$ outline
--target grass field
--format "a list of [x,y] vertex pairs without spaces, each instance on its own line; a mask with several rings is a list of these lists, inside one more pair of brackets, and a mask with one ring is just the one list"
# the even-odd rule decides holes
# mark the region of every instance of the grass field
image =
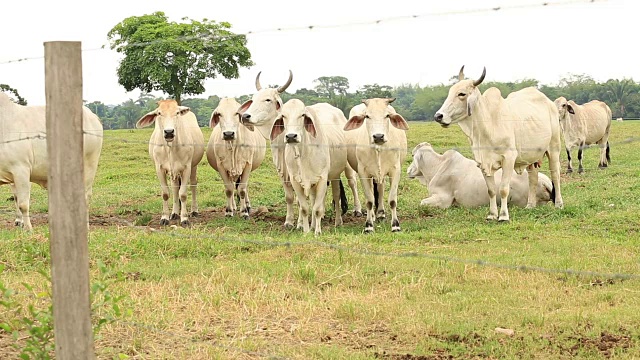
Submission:
[[[511,207],[511,223],[485,222],[488,209],[420,210],[419,201],[428,195],[425,187],[403,175],[399,190],[399,214],[403,232],[391,234],[389,220],[376,225],[375,234],[363,235],[364,219],[346,215],[344,227],[334,228],[332,211],[328,211],[321,238],[282,229],[285,211],[283,193],[269,154],[262,167],[253,173],[249,187],[253,208],[267,207],[250,219],[224,218],[224,191],[218,174],[203,160],[199,169],[198,199],[202,215],[188,228],[160,227],[160,190],[146,146],[151,130],[107,131],[92,200],[89,250],[92,279],[103,276],[96,265],[103,262],[111,274],[122,273],[125,279],[111,284],[109,290],[125,297],[120,305],[126,314],[101,330],[95,344],[99,359],[242,359],[273,358],[308,359],[453,359],[640,358],[640,144],[640,122],[613,122],[610,140],[613,164],[607,170],[597,170],[599,149],[585,150],[585,174],[564,175],[567,156],[563,154],[562,192],[566,206],[560,211],[549,205],[528,210]],[[0,187],[0,263],[5,268],[0,278],[10,289],[22,289],[21,282],[33,285],[33,291],[19,291],[14,297],[20,302],[46,308],[48,299],[36,296],[50,285],[39,272],[49,268],[46,192],[34,185],[32,195],[33,233],[27,233],[13,227],[14,216],[9,187]],[[409,149],[426,140],[441,152],[454,147],[470,157],[467,140],[457,126],[446,129],[432,123],[410,122]],[[9,346],[12,337],[0,329],[0,359],[17,358],[17,352]],[[11,314],[0,307],[0,323]],[[496,332],[496,327],[514,330],[512,335]],[[410,150],[403,169],[411,162]],[[541,169],[548,174],[547,160]],[[203,129],[207,139],[211,129]]]

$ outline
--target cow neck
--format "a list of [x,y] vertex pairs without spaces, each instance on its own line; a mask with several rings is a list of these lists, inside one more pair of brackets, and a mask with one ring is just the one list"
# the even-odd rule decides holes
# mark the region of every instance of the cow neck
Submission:
[[477,102],[473,110],[471,115],[458,123],[465,134],[471,141],[472,150],[475,156],[479,150],[483,147],[490,146],[493,134],[496,130],[496,122],[498,116],[490,113],[489,106],[485,97],[480,93]]
[[264,124],[262,125],[254,125],[254,127],[266,140],[270,140],[271,132],[273,125],[274,124],[276,119],[279,115],[280,113],[278,112],[275,117],[274,117]]
[[312,159],[319,159],[318,153],[326,153],[326,156],[330,156],[329,153],[315,146],[313,146],[319,143],[312,140],[314,140],[306,131],[302,131],[301,135],[302,139],[301,143],[294,145],[285,145],[287,151],[287,155],[292,155],[294,156],[293,160],[286,161],[294,166],[290,169],[290,176],[294,177],[295,181],[301,184],[307,196],[311,186],[311,179],[316,179],[323,169],[322,164],[314,163]]
[[[439,169],[439,167],[442,163],[443,159],[443,155],[438,154],[434,151],[423,150],[422,161],[419,167],[420,171],[427,182],[427,183],[431,181]],[[429,153],[425,156],[425,152]]]

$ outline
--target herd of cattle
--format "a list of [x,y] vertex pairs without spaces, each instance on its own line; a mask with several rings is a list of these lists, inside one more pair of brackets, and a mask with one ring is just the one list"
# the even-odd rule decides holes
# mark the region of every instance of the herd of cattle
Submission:
[[[189,226],[189,217],[198,214],[197,191],[197,167],[205,154],[209,164],[218,172],[225,186],[227,217],[238,212],[234,195],[240,198],[239,212],[244,219],[250,217],[251,205],[248,189],[251,172],[260,166],[265,157],[267,141],[271,147],[274,164],[284,189],[286,205],[285,227],[321,234],[321,221],[325,213],[325,198],[330,184],[335,210],[335,226],[342,225],[342,214],[347,210],[344,189],[340,180],[343,173],[353,194],[355,216],[363,216],[357,185],[358,177],[364,191],[366,217],[364,232],[373,232],[375,221],[387,217],[384,202],[385,178],[390,178],[388,205],[391,211],[391,230],[401,231],[397,212],[398,190],[403,160],[407,157],[407,121],[390,105],[394,98],[371,98],[352,108],[347,119],[341,110],[326,103],[307,105],[296,98],[283,103],[281,95],[291,83],[293,75],[290,71],[288,82],[277,88],[261,88],[258,72],[255,83],[257,92],[242,105],[232,98],[223,98],[210,117],[211,135],[207,144],[193,112],[171,100],[160,100],[155,110],[143,116],[135,126],[140,128],[155,124],[148,146],[162,190],[163,206],[160,224],[167,225],[174,219],[179,219],[182,226]],[[583,172],[582,153],[586,145],[597,144],[601,147],[599,166],[604,169],[610,162],[608,138],[611,124],[611,111],[605,103],[596,100],[580,105],[563,97],[552,101],[534,87],[516,91],[503,98],[498,88],[490,88],[482,94],[478,87],[485,78],[486,69],[478,80],[464,79],[463,66],[459,73],[459,81],[450,88],[446,99],[433,118],[443,127],[458,124],[470,142],[474,160],[466,158],[452,149],[440,155],[426,142],[419,143],[412,151],[413,161],[407,170],[408,178],[415,178],[428,187],[429,196],[421,201],[421,205],[445,208],[455,205],[467,207],[489,206],[488,220],[509,221],[508,203],[529,208],[552,200],[558,209],[563,206],[560,184],[561,135],[563,136],[569,162],[567,172],[573,171],[570,149],[578,145],[579,172]],[[45,106],[23,106],[13,103],[4,93],[0,93],[0,184],[11,184],[17,211],[15,224],[30,230],[29,203],[31,182],[46,187],[48,170],[45,117]],[[83,111],[85,189],[89,203],[102,145],[102,126],[98,117],[85,107]],[[544,156],[549,160],[550,178],[538,171]],[[187,192],[191,189],[191,214],[187,209]],[[293,211],[296,200],[298,205],[297,220]],[[169,212],[169,198],[173,206]]]

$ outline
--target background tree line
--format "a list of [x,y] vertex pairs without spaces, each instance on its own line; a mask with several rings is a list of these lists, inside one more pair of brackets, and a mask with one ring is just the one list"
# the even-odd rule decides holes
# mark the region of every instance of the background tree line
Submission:
[[[408,120],[431,120],[446,98],[450,85],[457,80],[457,76],[452,77],[451,83],[421,87],[416,84],[405,84],[395,87],[376,84],[366,85],[353,92],[349,92],[349,83],[347,77],[337,76],[325,76],[315,80],[313,89],[302,88],[293,93],[284,93],[282,97],[285,102],[292,98],[297,98],[308,104],[327,102],[343,110],[346,117],[351,108],[365,98],[382,97],[396,97],[393,107]],[[536,86],[553,101],[561,95],[580,104],[596,99],[606,102],[610,107],[614,117],[640,118],[640,84],[628,79],[612,79],[602,83],[597,82],[588,75],[572,75],[560,79],[558,85],[541,85],[536,79],[525,79],[512,82],[485,82],[479,87],[483,92],[490,87],[496,87],[501,90],[503,97],[514,91],[530,86]],[[102,119],[105,129],[133,128],[140,117],[156,108],[156,103],[160,98],[144,93],[138,100],[131,99],[117,105],[108,105],[98,100],[86,102],[86,105]],[[182,105],[190,107],[196,115],[201,126],[208,126],[211,114],[221,98],[215,95],[204,98],[194,97],[182,99]],[[250,99],[251,93],[236,98],[241,102]]]

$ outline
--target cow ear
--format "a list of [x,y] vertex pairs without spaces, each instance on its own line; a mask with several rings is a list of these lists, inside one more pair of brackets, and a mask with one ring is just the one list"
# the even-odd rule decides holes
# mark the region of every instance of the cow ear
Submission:
[[136,124],[136,128],[140,129],[148,126],[154,123],[156,116],[158,115],[157,110],[148,113],[138,120]]
[[313,120],[315,114],[310,110],[312,109],[307,108],[304,115],[304,127],[307,132],[309,132],[310,135],[315,138],[317,134],[315,126]]
[[276,99],[276,110],[279,111],[280,111],[280,110],[283,105],[282,101],[278,96]]
[[282,117],[278,117],[274,123],[272,128],[270,137],[271,141],[275,140],[275,138],[284,132],[284,124],[283,119]]
[[468,96],[467,101],[467,108],[468,116],[471,116],[472,112],[473,107],[474,108],[479,96],[478,94],[479,92],[474,91]]
[[216,111],[214,111],[210,119],[210,123],[209,124],[211,128],[213,128],[219,123],[220,117],[220,113],[219,113]]
[[245,102],[239,107],[237,112],[241,115],[250,107],[253,101],[251,100],[249,100]]
[[357,115],[350,118],[345,125],[344,130],[346,131],[353,130],[358,128],[363,124],[364,120],[364,115]]
[[396,113],[397,114],[390,114],[390,121],[393,126],[401,130],[409,130],[408,124],[404,118],[400,115]]
[[569,113],[571,114],[575,114],[575,112],[573,108],[570,104],[567,104],[566,108]]
[[179,105],[178,110],[179,115],[184,115],[190,111],[190,108],[185,106],[180,106]]

